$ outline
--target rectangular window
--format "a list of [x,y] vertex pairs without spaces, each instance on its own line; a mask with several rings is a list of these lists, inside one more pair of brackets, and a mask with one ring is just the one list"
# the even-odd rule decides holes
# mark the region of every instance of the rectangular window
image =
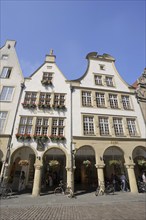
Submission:
[[82,105],[85,106],[90,107],[91,105],[91,92],[86,91],[82,91]]
[[95,78],[95,84],[98,85],[102,85],[102,76],[96,75]]
[[2,55],[1,59],[3,60],[7,60],[8,59],[8,55],[7,54],[3,54],[5,55]]
[[96,93],[96,101],[97,107],[105,107],[105,98],[104,93]]
[[115,133],[116,136],[124,136],[124,134],[122,120],[121,118],[113,118],[113,121]]
[[48,133],[49,123],[49,119],[47,118],[37,118],[36,125],[35,134],[38,135],[47,135]]
[[83,119],[83,125],[84,135],[94,135],[94,122],[93,119],[94,121],[93,117],[88,116],[84,116]]
[[8,67],[4,67],[1,73],[0,78],[9,78],[11,73],[12,68]]
[[55,118],[53,119],[52,120],[52,135],[57,136],[64,136],[64,119],[59,118]]
[[2,89],[0,96],[0,101],[11,101],[12,100],[12,96],[14,88],[15,87],[12,87],[4,86]]
[[19,132],[18,133],[23,135],[26,134],[31,134],[32,132],[32,127],[33,117],[21,117],[19,127]]
[[137,136],[138,134],[136,127],[136,124],[135,119],[127,119],[127,124],[130,137],[131,136]]
[[118,108],[118,104],[117,95],[113,94],[109,94],[109,100],[111,109],[112,108]]
[[109,135],[109,122],[107,117],[100,117],[99,119],[99,123],[100,135]]
[[8,113],[4,111],[0,111],[0,134],[2,134],[6,120],[7,114]]
[[63,107],[65,106],[65,94],[54,94],[54,107],[60,107],[58,106]]
[[131,109],[129,97],[130,96],[122,95],[122,101],[123,107],[125,110],[130,109]]
[[39,104],[39,105],[43,105],[50,106],[51,98],[51,94],[49,93],[40,93]]
[[113,87],[113,77],[106,76],[105,79],[106,85],[112,87]]
[[36,104],[37,93],[35,92],[26,92],[24,102],[26,104]]

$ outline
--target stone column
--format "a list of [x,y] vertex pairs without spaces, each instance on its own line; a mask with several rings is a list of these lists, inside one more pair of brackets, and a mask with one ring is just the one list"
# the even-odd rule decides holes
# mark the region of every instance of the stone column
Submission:
[[70,168],[66,167],[67,173],[67,185],[69,188],[70,186],[73,192],[74,192],[74,169],[76,168],[73,168],[73,170]]
[[95,165],[97,169],[98,181],[99,186],[100,184],[101,181],[104,182],[104,174],[103,169],[105,165],[103,164],[97,164]]
[[127,169],[129,181],[130,189],[132,193],[137,193],[138,191],[136,180],[134,170],[134,165],[136,164],[132,163],[134,164],[125,164],[125,165]]
[[39,164],[38,166],[38,164],[34,164],[35,170],[34,180],[33,187],[32,195],[35,196],[36,196],[40,195],[41,185],[41,177],[42,169],[42,165]]

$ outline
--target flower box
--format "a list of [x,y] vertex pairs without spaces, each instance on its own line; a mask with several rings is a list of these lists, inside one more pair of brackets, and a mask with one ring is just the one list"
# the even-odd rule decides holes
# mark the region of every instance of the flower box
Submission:
[[21,160],[17,163],[21,166],[28,166],[29,165],[29,161],[27,160]]
[[41,108],[45,109],[46,108],[51,108],[51,106],[46,104],[39,104],[38,107]]
[[31,135],[29,134],[16,134],[17,141],[18,140],[31,140]]
[[51,141],[64,141],[66,138],[65,137],[60,135],[60,136],[51,135],[50,137]]
[[83,162],[83,166],[84,164],[87,168],[88,167],[91,165],[91,161],[89,160],[84,160]]
[[23,107],[26,108],[36,108],[37,107],[35,103],[22,103]]
[[34,134],[33,136],[34,140],[38,140],[47,141],[48,140],[48,136],[46,135],[40,135]]

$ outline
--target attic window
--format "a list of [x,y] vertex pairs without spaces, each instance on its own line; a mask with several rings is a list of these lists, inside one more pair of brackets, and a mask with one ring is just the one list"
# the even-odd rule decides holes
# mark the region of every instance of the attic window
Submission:
[[53,67],[51,66],[47,66],[47,69],[51,69]]
[[43,85],[47,86],[48,85],[52,85],[52,83],[53,73],[51,72],[43,72],[43,74],[42,81],[41,81]]
[[4,56],[3,54],[1,59],[3,60],[7,60],[8,59],[8,55],[4,54]]
[[99,64],[100,68],[100,70],[105,70],[105,65],[101,64]]

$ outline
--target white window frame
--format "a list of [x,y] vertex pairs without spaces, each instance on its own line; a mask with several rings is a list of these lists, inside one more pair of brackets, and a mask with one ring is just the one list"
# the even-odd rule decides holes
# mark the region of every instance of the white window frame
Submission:
[[127,118],[127,126],[129,133],[130,136],[137,136],[138,135],[136,123],[136,120],[132,118]]
[[4,130],[5,125],[8,113],[7,111],[0,111],[0,134],[2,134]]
[[111,87],[115,86],[114,85],[113,78],[112,76],[105,76],[105,78],[106,86]]
[[82,91],[82,106],[87,107],[91,107],[92,105],[92,93],[89,91]]
[[98,85],[103,85],[102,78],[102,76],[100,75],[96,75],[94,76],[95,84]]
[[121,96],[122,100],[123,108],[126,110],[130,110],[131,108],[130,99],[128,95],[123,95]]
[[52,118],[52,130],[51,134],[54,136],[64,136],[64,126],[65,128],[64,123],[65,123],[64,118]]
[[27,134],[31,135],[32,133],[33,119],[33,117],[22,116],[20,119],[19,127],[18,132],[18,134],[22,134],[23,135]]
[[83,131],[84,135],[94,135],[95,134],[94,123],[94,117],[92,116],[83,116]]
[[9,78],[10,78],[10,76],[12,69],[11,67],[3,67],[2,71],[0,75],[0,78],[6,78],[4,79]]
[[35,132],[36,135],[47,135],[48,134],[49,124],[49,118],[45,117],[38,117],[36,121]]
[[96,92],[96,103],[97,107],[105,107],[105,94],[104,93],[100,93]]
[[119,107],[118,102],[118,96],[115,94],[109,94],[109,97],[110,107],[114,109],[118,109],[119,108],[118,105]]
[[118,117],[114,117],[116,118],[113,118],[113,122],[115,134],[117,136],[124,136],[123,121],[123,119]]
[[99,126],[100,134],[101,136],[110,135],[109,124],[109,118],[107,117],[99,117]]
[[[0,101],[11,101],[12,99],[13,94],[14,90],[14,87],[10,86],[3,86],[0,96]],[[4,91],[5,90],[7,91]]]

